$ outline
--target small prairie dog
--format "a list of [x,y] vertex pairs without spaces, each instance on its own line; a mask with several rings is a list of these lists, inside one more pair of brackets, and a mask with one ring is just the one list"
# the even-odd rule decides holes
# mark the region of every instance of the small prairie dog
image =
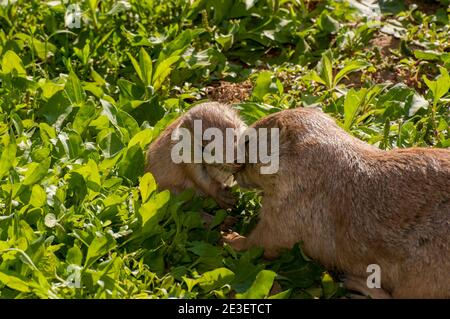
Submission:
[[[224,158],[224,163],[207,163],[204,161],[197,163],[175,163],[171,156],[172,148],[178,141],[172,141],[172,133],[179,128],[187,129],[194,138],[194,121],[201,120],[201,135],[209,128],[217,128],[222,132],[224,140],[226,139],[226,128],[232,128],[236,134],[233,138],[234,147],[236,147],[236,143],[239,133],[245,129],[245,124],[240,118],[237,111],[228,105],[215,102],[207,102],[195,106],[167,127],[155,141],[151,143],[147,152],[147,161],[146,170],[152,173],[158,185],[162,189],[167,189],[176,194],[188,188],[192,188],[196,190],[199,195],[205,195],[213,197],[221,207],[226,208],[233,207],[235,200],[228,187],[233,180],[232,175],[240,166],[234,163],[226,163]],[[211,142],[202,140],[202,147]],[[225,149],[225,143],[231,143],[227,139],[223,144]]]
[[[255,128],[279,128],[279,171],[271,175],[260,175],[261,163],[247,164],[234,176],[241,187],[261,189],[263,193],[262,207],[259,222],[247,238],[235,233],[226,234],[223,240],[239,251],[255,246],[264,246],[266,257],[276,257],[281,249],[290,247],[302,240],[305,253],[328,268],[343,272],[346,278],[345,283],[348,289],[359,291],[374,298],[450,298],[450,151],[445,149],[417,148],[398,149],[387,151],[381,150],[349,135],[321,110],[300,108],[283,111],[266,117],[253,124]],[[371,273],[367,267],[374,264],[379,266],[381,288],[367,288],[367,278]]]

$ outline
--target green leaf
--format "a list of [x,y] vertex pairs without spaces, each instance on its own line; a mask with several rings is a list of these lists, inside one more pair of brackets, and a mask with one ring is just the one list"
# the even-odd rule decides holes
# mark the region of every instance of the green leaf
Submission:
[[42,96],[46,99],[48,99],[52,97],[55,93],[64,89],[64,85],[63,84],[55,83],[49,80],[41,80],[40,79],[39,84],[42,90]]
[[279,293],[268,297],[268,299],[287,299],[291,296],[292,290],[293,289],[289,289],[284,291],[283,291]]
[[142,149],[145,149],[148,144],[152,141],[153,137],[153,129],[148,128],[141,131],[134,135],[131,139],[128,145],[128,147],[130,147],[136,144],[139,144]]
[[267,297],[270,291],[276,276],[275,272],[268,270],[263,270],[258,273],[255,280],[249,289],[244,293],[240,294],[236,294],[236,299],[259,299]]
[[84,99],[84,91],[78,78],[75,73],[71,71],[68,78],[66,83],[64,89],[71,103],[76,105],[80,105],[83,103]]
[[334,282],[331,276],[327,273],[325,273],[322,278],[322,282],[323,292],[325,298],[329,298],[333,296],[337,291],[338,287],[338,284]]
[[141,206],[138,212],[141,220],[142,227],[149,227],[150,224],[156,225],[159,221],[160,214],[158,216],[158,211],[166,205],[170,198],[170,192],[167,190],[157,194],[152,198],[145,204]]
[[51,160],[52,159],[48,158],[46,160],[41,163],[37,163],[33,162],[29,164],[23,181],[22,184],[26,186],[30,186],[35,184],[39,182],[44,178],[48,171],[50,166]]
[[62,126],[64,122],[72,111],[73,109],[71,105],[71,101],[67,98],[67,94],[64,94],[61,90],[52,96],[44,105],[38,112],[42,116],[46,119],[47,124],[52,125],[59,130]]
[[274,78],[273,73],[269,71],[262,71],[258,76],[256,80],[255,86],[252,93],[252,96],[261,101],[262,101],[265,95],[269,93],[280,93],[276,82],[276,78]]
[[281,110],[280,108],[271,106],[271,105],[260,103],[249,102],[245,103],[239,103],[236,107],[240,112],[240,116],[244,119],[246,123],[251,124],[263,117]]
[[143,74],[139,64],[135,58],[129,53],[127,51],[127,54],[139,78],[140,78],[143,83],[145,83],[144,80]]
[[318,24],[321,29],[327,33],[335,33],[339,30],[340,26],[339,22],[333,18],[328,14],[324,11],[320,16],[318,20]]
[[17,148],[15,143],[10,142],[2,151],[2,154],[0,158],[0,178],[2,177],[9,172],[9,171],[13,166],[14,161],[16,157],[16,152]]
[[418,59],[430,61],[439,61],[440,59],[440,53],[436,52],[437,51],[425,50],[414,50],[414,56]]
[[441,75],[434,81],[428,80],[426,76],[424,74],[423,78],[426,84],[431,91],[432,91],[434,100],[433,101],[433,105],[436,105],[440,98],[442,97],[449,91],[450,87],[450,78],[448,73],[446,69],[442,67],[439,67]]
[[427,109],[429,105],[428,101],[426,100],[419,94],[416,91],[401,83],[399,83],[389,89],[389,90],[379,97],[376,106],[379,109],[384,109],[383,116],[385,117],[387,116],[392,117],[396,115],[397,117],[403,115],[411,117],[421,108]]
[[142,80],[145,86],[147,86],[151,85],[152,81],[152,70],[153,66],[152,65],[152,61],[150,57],[143,47],[142,47],[139,54],[139,61],[140,69],[142,73]]
[[235,276],[231,270],[221,267],[223,268],[219,268],[203,273],[197,280],[198,285],[205,291],[209,291],[220,288],[226,284],[231,284]]
[[104,236],[99,236],[101,237],[95,237],[90,244],[87,252],[86,259],[84,267],[86,268],[90,266],[97,260],[101,257],[106,254],[115,246],[115,242],[112,238]]
[[80,265],[81,267],[83,257],[81,249],[77,246],[76,245],[72,247],[67,251],[66,259],[67,263],[72,264]]
[[94,117],[96,112],[95,104],[87,102],[89,103],[83,103],[76,114],[75,118],[72,125],[74,130],[78,132],[81,135],[87,128]]
[[33,207],[41,207],[45,205],[47,198],[47,196],[44,190],[40,185],[36,184],[35,184],[32,189],[32,191],[29,204],[30,203]]
[[26,282],[19,278],[15,276],[9,274],[4,271],[0,270],[0,282],[12,289],[22,292],[28,292],[30,291],[29,286]]
[[117,165],[118,171],[119,176],[129,178],[133,183],[137,181],[138,177],[141,176],[144,170],[144,164],[145,160],[144,158],[143,151],[139,145],[135,143],[135,145],[127,149],[125,155],[122,159]]
[[347,94],[344,101],[344,129],[348,131],[352,126],[355,120],[358,113],[359,108],[363,100],[363,91],[356,92],[354,89],[350,89],[347,93]]
[[152,193],[156,190],[156,182],[152,174],[148,172],[147,173],[143,175],[140,179],[139,188],[141,195],[142,201],[143,203],[147,202],[147,201]]
[[163,83],[167,77],[168,77],[172,70],[172,65],[173,65],[179,61],[180,57],[181,56],[172,56],[168,58],[159,63],[156,67],[155,73],[154,74],[152,84],[153,82],[153,87],[155,91],[160,89]]
[[101,185],[101,181],[99,171],[97,164],[94,160],[90,159],[89,159],[87,163],[81,167],[74,170],[72,171],[81,174],[86,182],[86,186],[93,190],[97,192],[100,191]]
[[335,86],[338,84],[343,77],[352,72],[358,71],[363,69],[369,66],[371,64],[366,61],[360,60],[354,60],[350,62],[345,64],[344,68],[337,73],[334,79],[333,84]]
[[191,243],[192,247],[188,248],[188,250],[192,252],[196,255],[202,257],[211,257],[220,256],[221,254],[221,249],[208,243],[199,241],[196,241]]
[[332,89],[333,87],[333,77],[332,58],[331,53],[332,52],[328,51],[323,54],[321,59],[317,67],[319,75],[322,80],[325,84],[328,89]]
[[321,78],[318,73],[314,70],[312,70],[312,71],[306,74],[303,78],[303,80],[315,81],[316,82],[326,86],[327,84],[324,79]]
[[13,51],[9,50],[3,55],[2,62],[2,72],[6,74],[10,73],[14,70],[16,70],[19,75],[26,75],[26,71],[24,67],[21,58]]

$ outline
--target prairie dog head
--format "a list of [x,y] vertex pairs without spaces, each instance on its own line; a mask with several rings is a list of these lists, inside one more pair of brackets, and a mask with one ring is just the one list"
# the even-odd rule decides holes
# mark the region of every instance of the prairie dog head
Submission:
[[[262,189],[266,192],[276,192],[300,172],[309,170],[316,160],[320,161],[321,155],[320,151],[322,142],[327,143],[335,139],[336,135],[342,135],[342,131],[333,120],[317,109],[310,109],[299,108],[283,111],[264,117],[253,124],[247,130],[253,130],[256,137],[257,143],[248,142],[240,143],[245,148],[245,164],[235,175],[236,182],[244,188]],[[241,137],[247,139],[245,131]],[[267,146],[261,147],[262,143]]]
[[225,183],[230,177],[235,172],[242,166],[236,163],[237,151],[237,145],[240,134],[245,130],[246,126],[239,116],[237,111],[228,105],[215,102],[206,102],[193,107],[183,116],[176,130],[180,132],[184,129],[190,133],[191,137],[190,141],[192,146],[191,151],[191,158],[195,162],[204,164],[209,175],[217,180]]

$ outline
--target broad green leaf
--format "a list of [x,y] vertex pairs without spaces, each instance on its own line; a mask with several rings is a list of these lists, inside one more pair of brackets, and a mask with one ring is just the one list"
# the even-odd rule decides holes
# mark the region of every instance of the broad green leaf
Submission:
[[2,72],[6,74],[10,73],[14,70],[16,70],[19,75],[26,75],[26,71],[24,67],[21,58],[13,51],[9,50],[3,55],[2,62]]
[[117,120],[118,126],[125,129],[129,131],[129,135],[130,137],[140,132],[140,129],[138,124],[134,118],[129,114],[128,113],[121,110],[118,110],[117,115]]
[[49,42],[44,42],[40,41],[35,38],[32,38],[31,41],[33,50],[35,53],[39,58],[40,59],[44,61],[48,59],[49,57],[53,56],[55,51],[56,51],[56,46]]
[[421,95],[416,92],[415,92],[412,97],[411,103],[409,105],[408,112],[408,116],[412,117],[417,111],[423,108],[423,109],[427,109],[429,105],[428,101]]
[[376,106],[379,109],[384,109],[383,115],[384,117],[391,116],[391,117],[396,114],[398,115],[413,116],[419,109],[424,108],[424,109],[428,108],[429,103],[419,94],[414,90],[410,88],[403,84],[399,83],[392,87],[386,92],[379,97]]
[[78,134],[82,135],[89,125],[91,120],[94,118],[96,111],[95,105],[92,103],[87,102],[89,103],[83,103],[79,109],[77,113],[73,122],[73,129],[78,132]]
[[84,267],[86,268],[90,266],[98,259],[109,252],[115,245],[115,242],[109,237],[103,236],[99,236],[101,237],[95,237],[90,244],[87,252],[86,259]]
[[87,186],[91,189],[97,192],[100,191],[101,185],[101,181],[99,171],[97,164],[94,160],[90,159],[89,159],[87,163],[81,167],[77,169],[73,170],[83,176]]
[[172,65],[173,65],[179,61],[180,57],[178,56],[172,56],[168,58],[159,63],[156,67],[152,81],[154,90],[159,90],[161,87],[166,78],[168,77],[172,70]]
[[433,94],[433,105],[436,105],[440,98],[442,97],[449,91],[450,87],[450,77],[446,69],[442,67],[439,67],[441,75],[434,81],[428,80],[426,76],[424,74],[423,78],[426,84]]
[[199,241],[196,241],[191,243],[192,247],[188,248],[188,250],[192,252],[196,255],[202,257],[213,257],[221,255],[221,249],[208,243]]
[[42,90],[42,96],[46,99],[48,99],[52,97],[55,93],[64,89],[64,85],[63,84],[55,83],[51,81],[47,80],[46,80],[41,81],[40,79],[39,83]]
[[262,71],[258,76],[256,80],[255,86],[252,93],[252,96],[256,98],[261,101],[262,101],[265,95],[269,93],[281,93],[274,78],[273,73],[269,71]]
[[141,131],[134,135],[131,139],[128,145],[128,147],[130,147],[136,144],[139,144],[142,149],[146,149],[144,148],[152,141],[153,137],[153,129],[148,128]]
[[3,147],[2,153],[0,157],[0,178],[2,177],[9,172],[9,171],[13,166],[14,161],[16,157],[16,152],[17,148],[15,143],[11,142],[9,142],[9,143],[4,149]]
[[30,203],[33,207],[41,207],[45,205],[47,198],[46,192],[44,190],[40,185],[36,184],[34,185],[33,186],[29,204]]
[[333,18],[326,12],[324,11],[320,16],[318,20],[318,24],[320,28],[324,31],[328,33],[334,33],[338,31],[340,26],[339,22]]
[[236,299],[259,299],[267,297],[273,284],[276,274],[275,272],[268,270],[263,270],[258,273],[255,280],[249,289],[244,293],[240,294],[236,294]]
[[139,189],[141,194],[142,202],[145,203],[153,192],[156,190],[156,182],[152,174],[148,172],[141,177],[139,185]]
[[51,125],[58,130],[60,129],[73,109],[71,105],[71,102],[63,91],[58,91],[50,98],[38,112],[39,115],[43,116],[46,120],[47,124]]
[[209,228],[212,229],[217,226],[221,224],[225,219],[227,215],[227,213],[224,209],[217,211],[214,216],[213,220]]
[[83,142],[80,136],[77,132],[72,130],[68,131],[63,131],[58,134],[58,139],[60,143],[58,146],[62,146],[63,149],[68,158],[73,159],[74,159],[79,157],[82,150],[82,144]]
[[223,268],[219,268],[203,273],[197,280],[198,285],[205,291],[209,291],[220,288],[226,284],[231,284],[235,276],[235,274],[231,270],[221,267]]
[[414,50],[414,56],[418,59],[420,59],[430,61],[439,61],[440,59],[440,53],[435,51],[427,50]]
[[54,53],[56,50],[56,46],[51,43],[47,40],[46,42],[41,41],[35,37],[32,36],[24,33],[18,33],[14,36],[19,39],[20,39],[26,43],[27,43],[30,48],[33,52],[33,54],[39,58],[40,60],[45,61],[50,57],[54,55]]
[[147,223],[154,224],[159,223],[158,214],[158,210],[164,207],[167,202],[169,201],[170,197],[170,192],[167,190],[157,194],[152,198],[145,204],[140,207],[139,212],[140,217],[141,221],[143,227],[148,227]]
[[344,68],[337,73],[334,79],[334,84],[332,85],[336,86],[340,81],[343,77],[352,72],[358,71],[367,67],[370,65],[367,61],[361,60],[354,60],[350,62],[345,64]]
[[55,128],[51,127],[51,126],[44,122],[43,122],[39,124],[39,130],[41,139],[46,143],[50,143],[50,140],[56,138],[56,132]]
[[22,292],[28,292],[30,291],[29,286],[26,282],[19,278],[15,276],[7,274],[7,273],[1,270],[0,271],[0,282],[12,289]]
[[81,265],[83,257],[81,249],[77,246],[76,245],[72,247],[67,251],[66,259],[67,263],[72,264]]
[[103,200],[103,204],[105,207],[109,207],[122,204],[124,203],[127,197],[127,194],[120,196],[116,194],[112,194],[108,196]]
[[50,166],[51,160],[52,159],[48,158],[43,162],[41,163],[37,163],[33,162],[29,164],[23,181],[22,184],[26,186],[30,186],[35,184],[39,182],[46,176]]
[[188,288],[189,293],[191,291],[192,291],[193,288],[197,285],[198,281],[194,279],[189,278],[185,276],[182,276],[183,281],[185,282]]
[[137,181],[138,177],[141,176],[144,170],[144,164],[145,160],[144,158],[143,151],[139,145],[135,143],[135,145],[127,149],[124,156],[117,166],[119,176],[125,177],[134,182]]

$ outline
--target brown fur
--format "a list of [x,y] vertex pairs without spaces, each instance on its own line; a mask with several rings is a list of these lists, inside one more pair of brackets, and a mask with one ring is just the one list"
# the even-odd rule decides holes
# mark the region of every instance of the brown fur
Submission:
[[329,117],[319,110],[299,108],[276,113],[255,122],[254,127],[278,127],[280,131],[280,170],[274,175],[260,175],[259,164],[246,164],[243,170],[235,174],[238,184],[244,187],[260,189],[264,192],[259,222],[247,238],[234,233],[226,235],[224,240],[239,250],[255,246],[263,246],[267,257],[275,257],[282,248],[289,248],[297,242],[303,241],[305,253],[326,266],[344,272],[348,278],[348,287],[366,286],[368,264],[378,264],[381,268],[381,284],[383,289],[370,289],[373,297],[385,297],[390,295],[399,298],[450,298],[450,150],[422,148],[399,149],[388,151],[380,150],[349,135]]
[[161,189],[167,189],[176,194],[188,188],[194,188],[198,194],[211,196],[224,208],[231,207],[235,201],[227,186],[238,166],[234,164],[183,163],[177,164],[172,161],[171,156],[171,152],[172,146],[177,142],[171,140],[171,135],[174,130],[179,127],[187,128],[193,136],[194,120],[202,119],[202,127],[203,131],[211,127],[221,129],[224,135],[226,128],[242,129],[246,126],[239,117],[237,111],[227,105],[213,102],[199,104],[195,106],[166,128],[157,139],[150,146],[147,153],[147,163],[146,170],[152,173]]

